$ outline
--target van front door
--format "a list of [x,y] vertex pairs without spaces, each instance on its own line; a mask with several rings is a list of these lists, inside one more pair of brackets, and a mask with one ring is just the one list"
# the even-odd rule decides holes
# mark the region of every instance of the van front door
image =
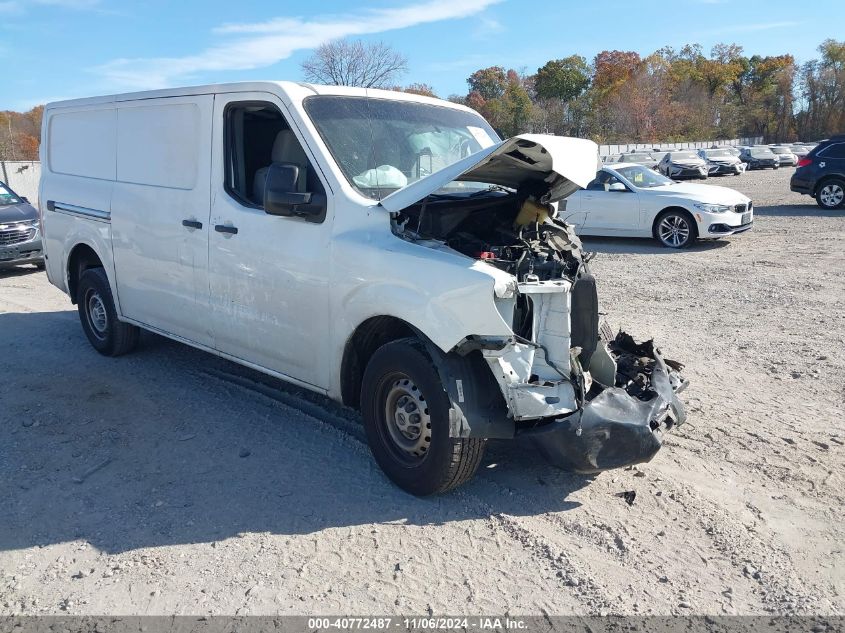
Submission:
[[269,166],[273,163],[295,164],[299,169],[298,192],[326,193],[326,188],[311,154],[281,101],[274,95],[263,93],[216,95],[214,109],[214,140],[209,260],[211,305],[216,348],[225,354],[321,389],[328,388],[329,310],[328,291],[332,196],[324,219],[271,216],[263,210],[263,188]]

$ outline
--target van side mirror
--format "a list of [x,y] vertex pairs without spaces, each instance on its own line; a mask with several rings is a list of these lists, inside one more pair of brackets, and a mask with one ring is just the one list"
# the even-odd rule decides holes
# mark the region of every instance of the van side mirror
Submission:
[[296,191],[299,177],[300,167],[287,163],[273,163],[269,166],[265,184],[264,201],[264,209],[267,214],[282,216],[300,216],[321,221],[325,215],[326,205],[326,199],[324,195]]
[[619,192],[624,192],[629,191],[624,184],[619,182],[616,182],[609,185],[608,191]]

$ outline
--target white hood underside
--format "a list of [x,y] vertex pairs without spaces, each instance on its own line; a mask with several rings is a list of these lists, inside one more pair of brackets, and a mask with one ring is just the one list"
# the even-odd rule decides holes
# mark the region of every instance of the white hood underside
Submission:
[[538,192],[543,202],[553,202],[561,199],[584,187],[595,178],[597,170],[601,167],[597,145],[591,140],[547,135],[523,134],[490,146],[408,185],[390,194],[380,201],[380,205],[390,212],[399,212],[455,180],[483,182],[518,189],[527,186],[534,192]]

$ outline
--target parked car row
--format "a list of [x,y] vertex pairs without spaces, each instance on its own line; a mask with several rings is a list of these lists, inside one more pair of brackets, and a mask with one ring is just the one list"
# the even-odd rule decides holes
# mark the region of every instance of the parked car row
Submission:
[[796,166],[801,158],[806,156],[818,143],[783,143],[779,144],[746,146],[720,146],[714,145],[710,148],[695,150],[661,150],[657,148],[631,151],[623,154],[602,157],[602,163],[630,163],[643,165],[674,179],[705,179],[710,176],[725,175],[739,175],[749,169],[776,169],[782,166]]

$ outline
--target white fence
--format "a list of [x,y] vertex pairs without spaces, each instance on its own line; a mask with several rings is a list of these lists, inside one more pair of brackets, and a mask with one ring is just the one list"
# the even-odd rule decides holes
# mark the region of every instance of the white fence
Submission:
[[669,143],[640,143],[599,145],[599,152],[601,156],[611,156],[637,150],[651,150],[657,148],[662,151],[689,149],[704,149],[712,147],[713,145],[724,146],[758,145],[763,143],[763,137],[751,137],[738,139]]
[[4,182],[19,195],[27,197],[33,205],[37,205],[39,181],[41,172],[41,165],[39,161],[0,161],[0,181]]

